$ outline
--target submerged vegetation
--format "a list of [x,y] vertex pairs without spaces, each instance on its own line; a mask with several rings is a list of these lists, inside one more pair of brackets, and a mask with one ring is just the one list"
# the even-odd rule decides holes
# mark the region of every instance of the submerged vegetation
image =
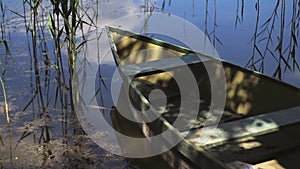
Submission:
[[[79,0],[22,0],[22,9],[16,11],[6,7],[4,0],[0,0],[0,29],[1,33],[0,42],[0,61],[1,105],[6,118],[5,125],[0,123],[0,168],[7,168],[11,166],[24,167],[38,167],[43,166],[50,167],[57,166],[82,168],[86,167],[105,168],[112,165],[118,168],[129,168],[122,158],[109,154],[97,146],[88,139],[80,125],[74,111],[72,78],[76,68],[83,65],[76,65],[78,55],[84,52],[91,33],[95,33],[97,38],[101,35],[99,25],[101,21],[99,7],[103,3],[110,3],[110,0],[93,0],[89,1]],[[285,71],[296,71],[300,70],[298,62],[299,48],[298,44],[300,15],[300,0],[293,0],[291,9],[287,7],[285,0],[277,0],[273,7],[273,11],[268,18],[261,17],[262,4],[261,0],[256,0],[254,4],[256,15],[255,27],[253,37],[249,38],[252,50],[252,54],[243,54],[250,59],[246,66],[254,70],[264,72],[269,60],[274,59],[277,65],[272,76],[281,80]],[[8,73],[14,73],[11,63],[17,62],[14,58],[14,51],[10,47],[11,32],[7,29],[6,18],[8,14],[16,16],[22,21],[25,37],[21,41],[26,41],[27,51],[21,51],[28,54],[22,60],[26,60],[29,69],[24,74],[30,77],[20,79],[25,81],[6,79]],[[203,24],[199,26],[210,39],[215,46],[227,46],[220,37],[222,33],[217,22],[222,18],[218,13],[218,1],[199,0],[204,6]],[[171,8],[174,2],[170,0],[164,0],[159,4],[149,0],[144,0],[139,7],[144,12],[165,11],[167,7]],[[237,6],[233,25],[238,29],[246,19],[245,15],[247,6],[245,0],[237,0]],[[10,85],[20,83],[18,88],[27,87],[24,96],[12,96]],[[193,13],[202,12],[194,10],[196,0],[192,0]],[[292,10],[292,16],[287,16],[287,10]],[[21,107],[14,106],[12,102],[20,103]],[[23,99],[18,102],[13,99],[19,98]],[[101,94],[101,90],[97,90],[96,94]],[[5,156],[1,154],[10,154]]]

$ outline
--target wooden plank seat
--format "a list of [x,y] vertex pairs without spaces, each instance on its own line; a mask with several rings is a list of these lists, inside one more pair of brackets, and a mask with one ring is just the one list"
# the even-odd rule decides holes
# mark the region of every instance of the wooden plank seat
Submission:
[[[300,106],[290,108],[270,113],[264,114],[242,119],[220,124],[219,125],[214,132],[210,137],[210,139],[200,146],[208,147],[212,147],[223,144],[231,140],[241,139],[242,138],[261,135],[277,131],[282,127],[300,122]],[[191,132],[188,140],[197,144],[202,140],[199,140],[199,135],[203,133],[203,128],[199,128],[201,129],[196,129]]]

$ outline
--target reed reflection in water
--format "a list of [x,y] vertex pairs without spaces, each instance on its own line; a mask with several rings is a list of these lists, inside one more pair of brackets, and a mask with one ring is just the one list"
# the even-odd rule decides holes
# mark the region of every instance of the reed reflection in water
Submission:
[[[170,13],[183,17],[192,22],[206,34],[216,47],[219,52],[221,58],[225,58],[230,62],[244,65],[248,68],[265,73],[278,79],[285,80],[284,73],[299,72],[299,67],[298,58],[299,48],[298,44],[299,34],[300,9],[299,0],[286,1],[282,0],[270,1],[264,1],[258,0],[254,1],[234,0],[224,2],[218,1],[196,0],[180,3],[175,1],[169,2],[165,0],[160,4],[163,12]],[[186,10],[183,8],[179,10],[180,6],[188,6]],[[235,8],[233,4],[236,4]]]

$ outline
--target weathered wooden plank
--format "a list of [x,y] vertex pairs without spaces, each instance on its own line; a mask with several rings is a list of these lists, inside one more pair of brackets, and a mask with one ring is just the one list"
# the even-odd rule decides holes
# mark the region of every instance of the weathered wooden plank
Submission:
[[255,136],[264,134],[276,131],[278,131],[280,127],[295,123],[300,122],[300,106],[282,110],[266,114],[262,114],[257,116],[247,118],[220,124],[213,134],[209,137],[210,139],[204,143],[202,143],[199,136],[204,133],[203,129],[194,130],[191,134],[188,140],[195,143],[199,145],[201,143],[201,146],[214,146],[222,144],[230,140],[246,137]]
[[291,150],[299,149],[300,143],[300,130],[299,132],[300,122],[295,124],[289,125],[281,127],[279,131],[274,132],[258,136],[245,138],[228,142],[226,143],[210,149],[210,153],[214,154],[215,157],[221,160],[226,163],[238,160],[241,161],[253,164],[276,158],[277,159],[281,157],[287,157],[285,156],[293,151]]
[[138,77],[156,73],[160,73],[174,68],[188,65],[202,62],[207,61],[212,59],[205,56],[203,56],[192,53],[179,57],[175,57],[162,59],[153,61],[145,62],[137,64],[133,64],[124,66],[122,66],[122,71],[128,76],[133,76]]

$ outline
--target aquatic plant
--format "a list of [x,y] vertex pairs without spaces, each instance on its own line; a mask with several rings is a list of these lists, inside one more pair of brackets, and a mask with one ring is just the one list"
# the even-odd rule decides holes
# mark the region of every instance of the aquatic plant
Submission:
[[6,120],[8,125],[10,125],[9,109],[9,106],[7,100],[6,88],[5,85],[4,76],[7,69],[7,68],[6,66],[3,70],[2,65],[2,61],[0,61],[0,69],[1,73],[0,80],[1,85],[3,94],[5,110]]

